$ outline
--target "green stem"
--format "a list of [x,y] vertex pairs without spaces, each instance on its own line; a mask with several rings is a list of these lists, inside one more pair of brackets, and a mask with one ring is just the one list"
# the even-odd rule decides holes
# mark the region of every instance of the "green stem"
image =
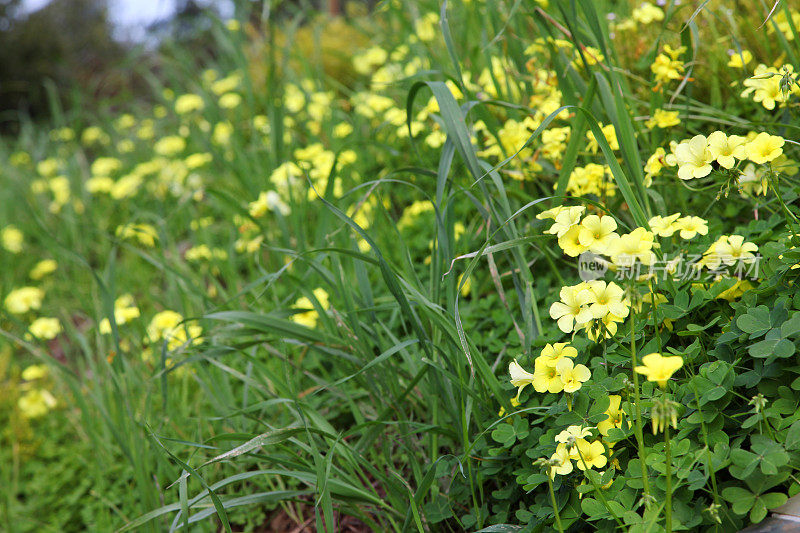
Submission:
[[641,404],[638,375],[634,369],[638,364],[636,352],[635,335],[635,314],[631,312],[631,346],[632,368],[634,387],[635,432],[642,475],[646,505],[649,506],[652,502],[646,463],[646,450],[644,444],[642,425]]
[[610,507],[607,499],[602,491],[602,487],[597,484],[594,479],[589,473],[591,470],[586,463],[583,455],[576,443],[575,449],[577,450],[581,463],[583,464],[585,477],[588,478],[594,489],[595,493],[605,507],[620,527],[620,529],[624,529],[624,524],[614,511]]
[[[560,533],[564,533],[563,526],[561,522],[560,515],[555,495],[551,475],[548,471],[547,476],[550,497],[554,512],[555,520],[557,528]],[[553,467],[550,467],[551,472]]]
[[[664,435],[665,443],[666,475],[665,523],[665,528],[667,533],[672,533],[672,462],[670,442],[670,423],[668,420],[665,425]],[[664,392],[664,397],[666,402],[666,392]]]

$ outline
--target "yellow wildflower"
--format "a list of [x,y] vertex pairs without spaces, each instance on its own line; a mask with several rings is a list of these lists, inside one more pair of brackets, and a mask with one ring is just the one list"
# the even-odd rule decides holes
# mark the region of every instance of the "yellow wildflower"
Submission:
[[626,317],[629,312],[629,308],[628,303],[625,299],[624,290],[614,282],[606,282],[602,280],[593,280],[587,282],[590,295],[590,308],[593,318],[597,319],[605,317],[609,313],[619,317]]
[[708,150],[712,158],[716,160],[722,168],[729,169],[735,165],[736,160],[741,160],[746,158],[746,138],[741,136],[735,135],[727,136],[724,132],[716,131],[708,136]]
[[567,449],[567,445],[561,442],[557,447],[555,453],[551,456],[550,460],[556,464],[551,466],[549,474],[553,479],[556,474],[561,475],[569,475],[573,470],[572,458]]
[[750,51],[746,50],[737,51],[733,50],[729,50],[730,59],[727,64],[728,67],[735,68],[744,68],[752,61],[753,57],[752,53]]
[[706,176],[713,170],[710,163],[714,160],[708,148],[708,141],[706,137],[702,135],[697,135],[690,140],[681,142],[675,149],[675,157],[678,168],[678,177],[683,180],[687,180]]
[[622,420],[624,413],[620,407],[621,401],[621,396],[617,395],[609,395],[609,406],[605,413],[609,418],[598,423],[597,428],[603,436],[607,436],[611,428],[620,428],[622,425]]
[[15,254],[19,253],[23,250],[24,238],[23,234],[15,225],[8,225],[0,233],[0,239],[4,248],[9,252]]
[[6,297],[4,302],[7,310],[13,314],[23,314],[32,310],[38,310],[41,306],[44,295],[44,291],[36,287],[23,287],[11,291]]
[[511,378],[510,381],[513,386],[518,387],[518,392],[515,399],[517,401],[523,389],[528,385],[532,385],[537,376],[523,369],[515,359],[509,364],[509,373]]
[[62,329],[60,321],[56,318],[40,317],[33,321],[29,327],[29,331],[35,338],[43,340],[49,340],[53,339],[61,333]]
[[578,239],[582,246],[595,253],[605,253],[612,242],[620,236],[615,231],[617,228],[617,221],[611,216],[605,215],[601,216],[593,215],[589,215],[581,221]]
[[765,132],[760,132],[754,139],[747,143],[745,147],[747,158],[757,164],[763,164],[772,161],[780,156],[783,152],[782,148],[785,142],[782,137],[771,135]]
[[579,364],[575,365],[571,358],[563,358],[555,365],[557,370],[565,393],[573,393],[579,390],[584,382],[588,381],[592,375],[589,370],[585,365]]
[[653,233],[661,237],[669,237],[673,235],[675,231],[679,230],[680,226],[676,222],[680,215],[680,213],[675,213],[666,217],[658,216],[654,216],[647,222]]
[[553,344],[547,343],[542,350],[540,355],[537,360],[541,359],[543,361],[549,366],[555,367],[558,361],[564,357],[573,358],[577,357],[577,350],[568,343],[557,343]]
[[676,223],[680,231],[680,238],[687,240],[694,238],[697,234],[704,235],[708,234],[708,224],[706,220],[696,216],[686,216],[677,220]]
[[584,440],[577,443],[579,458],[576,463],[580,470],[584,470],[594,468],[601,468],[605,467],[607,463],[607,459],[605,455],[605,448],[600,440],[590,443]]
[[[293,306],[294,309],[300,309],[304,311],[292,315],[291,320],[297,323],[312,329],[317,326],[319,315],[311,300],[307,296],[302,296],[297,300]],[[329,295],[323,288],[317,288],[312,291],[315,298],[323,310],[328,309],[329,305]]]
[[545,359],[540,357],[535,360],[535,366],[532,383],[535,390],[540,393],[550,392],[551,393],[558,393],[565,389],[558,369],[554,366],[550,366]]
[[592,316],[589,306],[591,302],[592,295],[583,283],[573,286],[564,286],[560,291],[560,297],[561,301],[555,302],[550,306],[550,317],[557,321],[559,329],[566,333],[572,332],[575,326],[579,326],[590,320]]
[[653,129],[656,127],[664,129],[680,124],[679,113],[678,111],[668,111],[661,109],[654,110],[654,112],[652,117],[645,122],[646,127],[649,129]]
[[19,398],[17,405],[23,416],[30,419],[38,418],[46,414],[52,409],[57,406],[57,401],[49,391],[37,388],[28,391]]
[[642,365],[635,367],[635,371],[646,376],[649,381],[657,382],[663,388],[672,375],[683,365],[683,359],[679,356],[669,356],[665,357],[658,353],[652,353],[642,357]]

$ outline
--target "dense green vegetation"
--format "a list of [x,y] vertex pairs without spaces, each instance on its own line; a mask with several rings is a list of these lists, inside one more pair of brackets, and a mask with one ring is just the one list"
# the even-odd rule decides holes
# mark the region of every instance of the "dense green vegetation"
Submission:
[[9,531],[261,531],[292,523],[331,532],[350,527],[376,531],[733,531],[760,520],[800,490],[800,468],[798,239],[798,66],[800,13],[786,5],[586,1],[429,2],[380,2],[372,12],[352,3],[336,18],[281,5],[213,24],[207,55],[190,44],[162,48],[158,71],[140,69],[149,93],[124,104],[52,108],[50,123],[23,120],[19,133],[0,142],[0,265],[3,269],[0,320],[0,527]]

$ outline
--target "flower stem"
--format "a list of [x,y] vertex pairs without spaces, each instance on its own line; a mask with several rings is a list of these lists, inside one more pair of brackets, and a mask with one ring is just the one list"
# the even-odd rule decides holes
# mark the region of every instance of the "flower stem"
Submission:
[[[665,510],[665,528],[667,533],[672,533],[672,462],[670,442],[670,423],[667,421],[664,432],[665,446],[666,474],[666,487]],[[664,392],[665,397],[666,399],[666,392]]]
[[646,450],[644,444],[643,431],[642,427],[641,402],[639,391],[639,380],[635,368],[638,364],[636,352],[635,335],[635,314],[631,312],[631,350],[634,390],[635,431],[643,482],[643,488],[645,496],[646,506],[649,506],[653,501],[651,497],[646,462]]
[[561,522],[560,515],[555,495],[551,476],[549,471],[547,477],[548,484],[550,497],[554,512],[555,520],[557,528],[560,533],[564,533],[563,526]]

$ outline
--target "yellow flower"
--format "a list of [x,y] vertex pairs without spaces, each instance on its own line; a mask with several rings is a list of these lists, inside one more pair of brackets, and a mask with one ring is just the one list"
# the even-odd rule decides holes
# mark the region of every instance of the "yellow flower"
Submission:
[[[312,301],[307,296],[301,296],[292,307],[295,309],[302,309],[303,311],[292,315],[291,320],[297,323],[305,326],[311,329],[315,328],[319,319],[319,315]],[[315,298],[322,309],[326,310],[329,306],[329,295],[323,288],[317,288],[312,291]]]
[[352,61],[355,71],[363,75],[370,74],[375,68],[384,64],[388,58],[388,52],[379,46],[374,46],[359,53],[355,54]]
[[573,470],[573,466],[570,453],[568,452],[566,444],[560,443],[557,447],[555,453],[551,456],[550,460],[556,464],[552,465],[550,469],[550,474],[551,478],[554,478],[556,474],[561,475],[569,475]]
[[672,80],[680,79],[683,73],[685,68],[682,62],[663,53],[660,53],[655,59],[650,68],[655,76],[655,79],[659,84],[668,82]]
[[647,222],[653,233],[661,237],[669,237],[673,235],[675,231],[679,230],[680,228],[676,221],[680,217],[680,213],[675,213],[666,217],[658,216],[654,216]]
[[[133,298],[130,294],[125,294],[115,300],[114,309],[114,318],[117,326],[122,325],[140,316],[139,308],[135,306]],[[98,330],[100,334],[110,334],[112,331],[109,319],[104,317],[98,325]]]
[[593,280],[587,282],[590,294],[590,310],[595,319],[603,318],[610,313],[618,317],[625,317],[629,314],[628,304],[625,299],[624,290],[613,282],[606,282],[602,280]]
[[558,361],[564,357],[573,358],[577,357],[577,350],[569,345],[569,343],[557,343],[553,344],[547,343],[541,352],[540,356],[537,360],[541,359],[549,366],[555,367]]
[[592,316],[589,306],[591,301],[591,295],[584,283],[574,286],[564,286],[560,291],[560,297],[561,301],[555,302],[550,306],[550,317],[557,321],[559,329],[566,333],[572,332],[575,325],[579,326],[590,320]]
[[29,328],[29,332],[38,339],[47,340],[53,339],[63,330],[60,321],[56,318],[39,317],[32,322]]
[[535,390],[540,393],[548,392],[553,393],[561,392],[564,388],[559,372],[555,366],[550,366],[546,360],[540,357],[535,360],[535,367],[532,384]]
[[147,334],[151,343],[153,343],[163,340],[167,340],[167,349],[171,351],[186,344],[190,344],[195,345],[201,342],[202,329],[199,325],[193,324],[192,325],[184,323],[184,319],[179,313],[169,310],[165,310],[158,313],[152,318],[150,323],[147,328]]
[[[565,210],[569,209],[571,208],[567,206],[560,205],[544,211],[536,215],[537,220],[551,219],[555,219],[558,214]],[[581,205],[577,207],[582,207]]]
[[712,167],[710,163],[714,160],[708,148],[708,141],[706,137],[702,135],[698,135],[689,140],[681,142],[675,149],[675,157],[678,167],[678,177],[683,180],[687,180],[706,176],[712,171]]
[[18,399],[18,407],[23,416],[30,419],[38,418],[46,414],[57,405],[57,401],[49,391],[37,388],[27,392]]
[[513,399],[517,400],[525,387],[532,384],[537,377],[533,374],[528,372],[521,367],[515,358],[509,365],[510,382],[513,386],[518,387],[518,391],[517,396]]
[[608,313],[599,319],[595,319],[583,325],[587,333],[587,337],[594,342],[597,342],[601,335],[605,338],[610,338],[616,334],[618,328],[617,324],[623,322],[624,318],[616,315],[612,313]]
[[752,77],[744,81],[743,84],[746,88],[741,94],[742,97],[752,94],[754,102],[760,102],[765,109],[772,110],[776,107],[776,104],[784,104],[792,94],[797,92],[796,86],[791,86],[787,92],[782,89],[782,79],[784,75],[793,75],[793,67],[790,65],[784,65],[780,71],[774,67],[768,67],[763,64],[759,64],[756,68]]
[[580,237],[582,229],[580,226],[576,225],[568,229],[563,235],[558,238],[558,245],[564,252],[566,254],[571,257],[576,257],[589,249],[580,242]]
[[645,178],[646,180],[645,186],[650,186],[652,182],[653,177],[660,174],[665,165],[665,159],[666,153],[663,147],[658,147],[652,155],[648,159],[644,167],[646,174]]
[[[619,150],[619,144],[613,124],[605,125],[600,124],[601,130],[609,146],[612,150]],[[594,135],[593,131],[590,130],[585,134],[588,141],[586,148],[593,153],[597,153],[599,149],[599,145]]]
[[680,231],[680,238],[687,240],[694,238],[697,234],[704,235],[708,233],[708,224],[706,220],[696,216],[686,216],[677,220],[676,223]]
[[645,124],[648,129],[653,129],[656,127],[664,129],[680,124],[679,113],[678,111],[667,111],[662,109],[658,109],[654,111],[652,118],[646,121]]
[[277,192],[272,191],[261,192],[256,200],[248,204],[248,210],[251,217],[256,218],[262,218],[268,211],[278,212],[285,216],[290,213],[290,207],[282,200]]
[[201,96],[194,94],[185,94],[178,97],[175,101],[174,107],[176,114],[183,115],[202,110],[204,107],[204,102]]
[[16,226],[10,225],[4,228],[0,234],[0,239],[4,248],[9,252],[15,254],[19,253],[23,250],[24,238],[23,234]]
[[737,51],[733,50],[729,50],[730,59],[726,66],[733,68],[744,68],[752,61],[753,57],[752,53],[750,51],[746,50]]
[[627,234],[622,235],[619,239],[614,240],[607,252],[614,264],[621,266],[632,266],[637,259],[644,265],[651,265],[656,257],[652,251],[654,240],[654,236],[652,232],[648,231],[640,227]]
[[741,136],[735,135],[727,136],[724,132],[718,131],[714,131],[708,138],[708,149],[711,155],[723,168],[730,169],[735,165],[736,160],[741,160],[746,158],[746,147],[745,149],[746,138]]
[[554,222],[550,228],[543,233],[553,234],[560,238],[572,227],[580,223],[580,219],[582,214],[585,209],[583,206],[573,206],[559,211],[554,218]]
[[635,371],[646,376],[649,381],[657,382],[662,388],[666,386],[667,381],[683,364],[683,359],[679,356],[669,356],[665,357],[658,353],[651,353],[642,358],[643,365],[635,367]]
[[577,425],[572,425],[555,436],[555,441],[564,444],[569,444],[570,440],[578,441],[583,440],[587,437],[591,436],[591,432],[589,427],[585,428]]
[[580,470],[584,470],[594,468],[601,468],[605,467],[607,463],[607,459],[605,455],[605,448],[600,440],[590,443],[584,440],[577,442],[579,457],[576,463]]
[[31,365],[27,367],[22,371],[21,376],[23,380],[28,381],[33,381],[44,378],[49,374],[49,368],[45,365],[42,364],[38,365]]
[[126,224],[117,227],[115,232],[117,237],[124,239],[136,238],[142,245],[149,247],[153,247],[158,239],[158,235],[156,230],[152,225],[146,224]]
[[186,146],[186,142],[182,137],[175,135],[164,137],[155,143],[154,150],[157,154],[167,157],[171,157],[183,152]]
[[665,16],[663,10],[649,2],[642,2],[638,7],[634,8],[631,14],[632,19],[644,25],[650,24],[651,22],[663,20]]
[[617,223],[612,216],[605,215],[601,216],[593,215],[589,215],[582,220],[580,224],[580,229],[578,237],[579,242],[582,246],[595,253],[605,253],[612,242],[620,237],[615,231],[617,228]]
[[56,270],[58,265],[56,261],[52,259],[45,259],[38,262],[31,270],[29,274],[30,278],[37,281],[52,273]]
[[560,377],[563,387],[564,392],[569,393],[573,393],[577,391],[581,388],[582,384],[590,379],[591,375],[590,371],[586,366],[581,364],[575,365],[571,359],[567,358],[562,358],[556,365],[556,369]]
[[745,146],[747,158],[757,164],[761,164],[772,161],[780,156],[783,152],[782,147],[785,141],[782,137],[771,135],[765,132],[761,132]]
[[439,21],[439,17],[437,13],[432,12],[426,14],[415,21],[415,32],[417,37],[424,42],[432,41],[436,35],[436,26]]
[[224,109],[233,109],[237,107],[241,104],[242,98],[238,93],[230,92],[224,94],[220,97],[218,102],[220,107]]
[[41,306],[44,295],[44,291],[36,287],[23,287],[12,291],[5,297],[5,306],[8,311],[13,314],[23,314],[31,310],[38,310]]
[[621,396],[617,395],[609,395],[609,406],[605,413],[609,418],[598,423],[597,428],[603,436],[607,436],[611,428],[620,428],[622,425],[622,420],[624,413],[620,407],[621,401]]
[[[521,405],[519,400],[515,397],[510,399],[510,404],[515,408],[519,407]],[[501,407],[498,413],[498,417],[503,417],[506,413],[505,408]],[[508,420],[509,423],[511,423],[511,420]]]
[[747,263],[752,263],[755,259],[753,252],[758,252],[758,247],[754,243],[748,242],[744,242],[744,237],[739,235],[732,235],[727,237],[724,241],[717,241],[714,252],[718,255],[721,262],[727,265],[732,265],[740,261]]

